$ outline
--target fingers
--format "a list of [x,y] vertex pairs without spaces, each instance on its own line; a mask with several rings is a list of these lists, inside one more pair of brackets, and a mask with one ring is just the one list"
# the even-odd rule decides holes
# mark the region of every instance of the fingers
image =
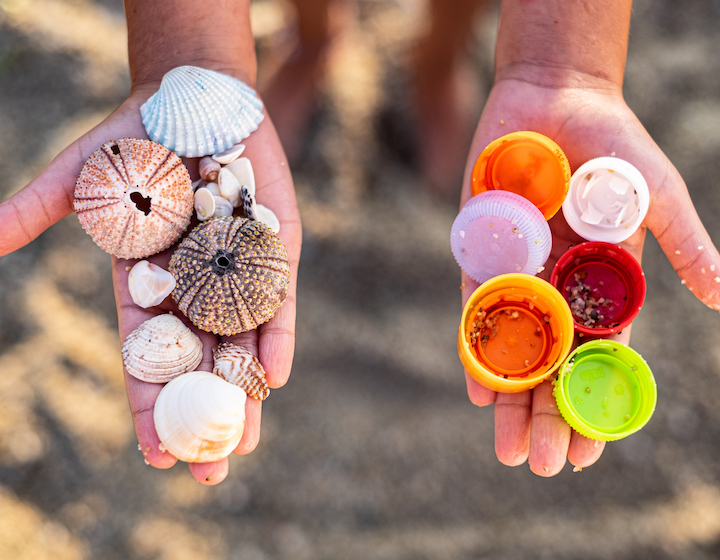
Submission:
[[684,183],[676,169],[668,162],[668,168],[664,178],[657,189],[657,194],[653,199],[646,221],[682,282],[707,306],[720,311],[720,256],[698,216]]
[[243,455],[251,453],[257,446],[260,439],[261,423],[262,401],[257,400],[249,397],[246,402],[246,415],[245,428],[241,439],[238,445],[233,452],[234,454]]
[[467,391],[471,402],[477,406],[483,407],[495,402],[497,393],[481,385],[466,372],[465,373]]
[[540,476],[547,477],[553,476],[561,471],[565,463],[571,436],[571,429],[561,416],[552,393],[553,387],[551,381],[547,380],[533,389],[529,456],[528,460],[531,471]]
[[530,438],[532,391],[526,391],[519,393],[498,393],[495,400],[495,449],[498,460],[502,463],[509,466],[516,466],[522,464],[528,459]]
[[570,444],[568,450],[568,461],[578,469],[587,467],[595,463],[601,455],[605,447],[605,442],[586,438],[577,432],[573,431],[571,437]]
[[227,457],[218,461],[207,463],[189,463],[188,467],[194,479],[204,485],[211,486],[218,484],[224,480],[227,476],[229,471],[229,462]]

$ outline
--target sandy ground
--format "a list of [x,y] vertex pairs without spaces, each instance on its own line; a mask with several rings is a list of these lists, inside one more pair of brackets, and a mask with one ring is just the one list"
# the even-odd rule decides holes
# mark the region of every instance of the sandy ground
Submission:
[[[295,178],[305,227],[300,275],[297,353],[292,380],[265,403],[262,440],[255,454],[232,458],[230,478],[216,488],[205,488],[194,482],[183,464],[162,472],[145,466],[136,445],[123,387],[108,257],[82,231],[75,216],[66,218],[28,246],[0,260],[0,560],[102,560],[421,559],[716,559],[720,553],[720,315],[703,307],[682,285],[651,235],[643,255],[650,296],[634,327],[633,345],[653,367],[659,390],[658,408],[651,422],[638,434],[608,446],[598,464],[575,474],[570,467],[547,481],[523,467],[500,466],[493,452],[493,408],[479,409],[469,403],[453,341],[460,313],[459,275],[447,241],[457,205],[428,197],[401,137],[412,138],[412,130],[396,110],[405,56],[421,21],[422,6],[409,0],[364,0],[334,59]],[[119,105],[128,87],[124,23],[119,0],[0,0],[0,196],[17,191],[68,143]],[[628,102],[686,179],[700,215],[715,240],[720,240],[720,157],[720,1],[637,0],[634,12],[625,92]],[[282,43],[281,4],[266,1],[253,7],[261,55]],[[490,77],[493,21],[479,24],[475,48],[479,88],[486,93]]]

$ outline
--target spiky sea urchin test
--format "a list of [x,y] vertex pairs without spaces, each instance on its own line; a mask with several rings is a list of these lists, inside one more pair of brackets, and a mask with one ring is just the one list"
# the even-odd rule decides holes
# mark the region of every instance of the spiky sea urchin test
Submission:
[[219,217],[200,224],[181,242],[170,260],[169,269],[178,283],[172,295],[181,311],[200,329],[220,335],[227,336],[251,330],[270,320],[287,296],[290,274],[287,252],[279,238],[263,223],[239,217]]
[[106,143],[89,157],[78,178],[74,194],[74,207],[81,225],[102,249],[121,258],[141,258],[161,252],[177,241],[189,224],[193,208],[193,193],[189,173],[178,156],[163,146],[152,141],[132,138],[125,138]]

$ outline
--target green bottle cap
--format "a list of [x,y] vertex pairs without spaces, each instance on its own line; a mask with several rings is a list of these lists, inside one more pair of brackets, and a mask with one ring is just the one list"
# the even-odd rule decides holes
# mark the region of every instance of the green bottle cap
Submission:
[[580,345],[571,353],[560,368],[555,384],[554,395],[561,414],[568,424],[579,433],[591,439],[609,441],[623,438],[641,429],[649,420],[654,412],[657,399],[656,384],[649,366],[635,350],[618,342],[610,340],[596,340]]

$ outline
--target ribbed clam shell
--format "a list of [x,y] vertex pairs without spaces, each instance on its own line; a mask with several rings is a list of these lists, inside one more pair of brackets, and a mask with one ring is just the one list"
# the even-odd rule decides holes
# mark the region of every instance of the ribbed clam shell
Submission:
[[156,401],[153,414],[156,431],[164,447],[178,459],[188,462],[210,462],[219,460],[229,455],[238,444],[244,431],[246,393],[241,389],[208,372],[192,371],[171,381],[161,390]]
[[128,373],[141,380],[152,383],[165,383],[176,377],[194,370],[199,364],[202,358],[202,342],[177,316],[166,314],[151,318],[140,325],[126,338],[122,350],[123,360]]
[[74,209],[83,228],[103,250],[122,258],[141,258],[158,253],[172,245],[182,234],[189,224],[193,208],[192,184],[187,170],[178,156],[159,144],[146,140],[127,138],[106,143],[91,155],[84,165],[76,183],[74,198]]
[[139,306],[145,308],[156,306],[163,302],[167,296],[171,293],[174,288],[176,283],[174,277],[166,270],[146,260],[141,260],[131,268],[128,278],[128,288],[133,301]]
[[163,77],[159,90],[140,108],[143,122],[149,138],[161,143],[181,156],[197,157],[219,153],[229,149],[250,135],[259,125],[263,118],[263,105],[252,88],[232,77],[218,72],[190,66],[181,66],[170,71]]
[[244,347],[231,343],[221,343],[213,349],[214,364],[213,373],[219,376],[228,382],[238,386],[249,396],[257,400],[265,400],[270,392],[266,380],[265,371],[258,359]]
[[221,217],[212,219],[199,225],[191,231],[174,252],[169,263],[169,271],[176,277],[177,285],[172,295],[181,311],[200,329],[222,335],[232,335],[251,330],[270,319],[283,302],[287,294],[290,273],[287,252],[279,238],[264,224],[239,217]]

